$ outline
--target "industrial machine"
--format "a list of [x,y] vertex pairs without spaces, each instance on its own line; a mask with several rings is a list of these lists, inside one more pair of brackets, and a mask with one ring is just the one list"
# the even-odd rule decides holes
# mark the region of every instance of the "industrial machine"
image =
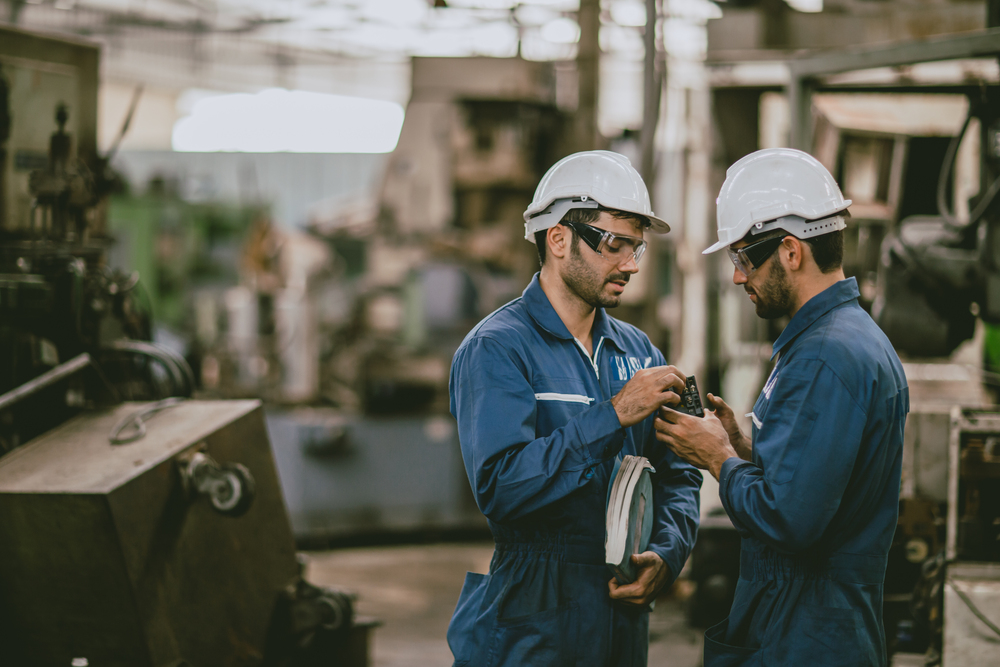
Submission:
[[314,586],[303,580],[259,401],[203,401],[191,399],[195,379],[184,358],[150,341],[151,322],[139,275],[107,268],[106,198],[116,180],[96,146],[98,47],[0,27],[0,525],[0,663],[14,665],[218,666],[365,665],[368,625],[356,622],[350,595]]

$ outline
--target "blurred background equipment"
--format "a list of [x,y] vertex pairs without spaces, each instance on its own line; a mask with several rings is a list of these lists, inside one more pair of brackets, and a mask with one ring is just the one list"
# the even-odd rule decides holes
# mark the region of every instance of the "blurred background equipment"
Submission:
[[106,255],[113,242],[106,226],[107,197],[118,180],[96,148],[98,47],[0,27],[0,516],[1,663],[25,665],[103,664],[108,665],[261,665],[366,664],[369,627],[355,619],[350,596],[303,582],[259,401],[194,401],[195,377],[183,356],[152,341],[151,307],[137,273],[111,270]]
[[450,358],[466,333],[480,318],[519,294],[538,265],[533,246],[524,242],[517,222],[541,175],[565,148],[564,116],[555,106],[555,74],[551,65],[515,59],[414,58],[412,92],[396,151],[391,154],[377,200],[358,199],[315,211],[306,234],[284,229],[261,218],[249,231],[240,260],[240,287],[193,293],[195,359],[205,393],[221,396],[262,396],[269,402],[268,423],[296,537],[312,542],[389,532],[485,530],[485,521],[471,497],[446,399]]

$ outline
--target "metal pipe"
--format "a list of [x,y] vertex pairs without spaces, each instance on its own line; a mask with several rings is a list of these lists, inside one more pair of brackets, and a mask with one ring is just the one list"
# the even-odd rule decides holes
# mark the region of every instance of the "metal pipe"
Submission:
[[0,410],[8,408],[21,400],[46,388],[78,372],[91,364],[91,358],[89,354],[83,353],[21,385],[5,393],[0,396]]

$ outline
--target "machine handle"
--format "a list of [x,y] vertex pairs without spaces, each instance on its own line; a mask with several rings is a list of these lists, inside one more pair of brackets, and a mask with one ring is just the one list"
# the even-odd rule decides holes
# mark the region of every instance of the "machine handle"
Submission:
[[189,458],[178,462],[183,486],[191,502],[201,495],[207,495],[214,510],[223,516],[238,517],[246,513],[252,505],[255,495],[255,485],[253,477],[246,467],[238,463],[219,464],[204,452],[197,452]]

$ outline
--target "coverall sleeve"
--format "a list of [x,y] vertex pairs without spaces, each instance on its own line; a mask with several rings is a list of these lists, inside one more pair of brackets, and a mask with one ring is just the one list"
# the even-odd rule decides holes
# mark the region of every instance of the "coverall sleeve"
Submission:
[[523,361],[508,347],[491,338],[479,337],[469,341],[457,355],[452,368],[452,412],[457,418],[463,457],[478,506],[487,517],[495,521],[515,520],[565,497],[588,482],[590,469],[617,454],[624,441],[624,431],[610,400],[588,407],[546,437],[536,438],[536,399]]
[[[657,472],[653,475],[655,512],[652,534],[648,549],[656,553],[670,569],[670,579],[667,586],[678,576],[692,549],[696,539],[700,515],[700,490],[703,480],[702,472],[678,457],[656,438],[656,431],[651,428],[644,451]],[[663,355],[654,350],[655,365],[666,365]]]
[[735,527],[745,536],[752,535],[779,552],[793,554],[806,550],[820,539],[839,507],[858,455],[866,422],[866,414],[856,401],[853,393],[827,365],[818,359],[793,363],[789,361],[778,378],[753,444],[754,459],[759,465],[732,458],[723,464],[720,475],[720,498]]

